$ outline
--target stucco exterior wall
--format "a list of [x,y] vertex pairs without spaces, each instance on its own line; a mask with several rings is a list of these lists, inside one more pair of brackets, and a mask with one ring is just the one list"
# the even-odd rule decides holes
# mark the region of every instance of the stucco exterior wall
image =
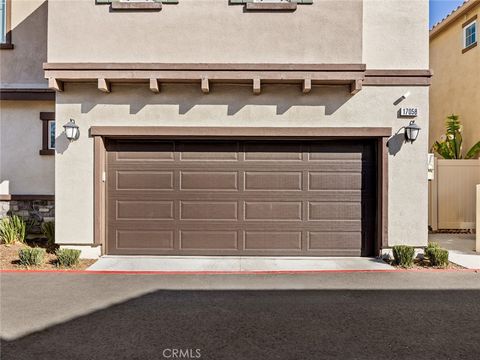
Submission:
[[428,87],[366,87],[356,95],[350,95],[346,86],[314,87],[309,95],[303,95],[297,85],[264,85],[261,95],[256,96],[252,94],[251,86],[214,85],[209,95],[202,94],[198,85],[164,85],[160,94],[154,94],[146,87],[133,87],[129,85],[114,85],[110,94],[98,92],[94,84],[67,84],[64,92],[58,94],[56,107],[57,119],[75,119],[80,128],[81,136],[76,142],[68,143],[61,131],[61,124],[57,125],[56,184],[56,238],[58,243],[89,244],[93,243],[93,139],[88,136],[88,129],[93,125],[130,126],[259,126],[285,127],[300,126],[309,127],[392,127],[394,134],[399,131],[399,135],[393,137],[391,151],[396,154],[389,155],[389,216],[388,229],[389,245],[404,244],[423,246],[427,244],[427,138],[424,130],[414,144],[403,144],[403,126],[409,122],[397,118],[398,106],[392,104],[408,90],[412,95],[401,106],[419,106],[421,115],[416,122],[424,129],[428,129]]
[[243,12],[243,6],[229,4],[229,0],[181,0],[179,4],[164,5],[160,12],[109,12],[109,5],[96,5],[94,0],[70,0],[67,7],[64,0],[49,0],[49,29],[48,62],[104,62],[223,63],[362,63],[362,0],[317,0],[311,5],[299,5],[295,12]]
[[31,195],[54,195],[54,176],[55,156],[39,156],[39,151],[42,147],[42,121],[38,118],[41,111],[54,111],[55,103],[51,101],[0,101],[0,194]]
[[12,42],[15,49],[7,50],[0,50],[0,77],[1,87],[6,88],[42,88],[47,87],[47,82],[44,77],[42,64],[47,61],[47,38],[48,8],[46,0],[13,0],[11,11]]
[[430,66],[434,73],[431,86],[430,99],[431,116],[430,121],[430,146],[445,133],[445,123],[446,117],[454,113],[460,116],[460,120],[464,126],[463,139],[464,152],[480,140],[480,45],[462,54],[463,44],[463,35],[462,24],[470,18],[477,14],[477,30],[480,25],[480,6],[477,7],[455,21],[430,41]]
[[428,23],[429,5],[428,0],[363,0],[363,62],[371,69],[428,69]]

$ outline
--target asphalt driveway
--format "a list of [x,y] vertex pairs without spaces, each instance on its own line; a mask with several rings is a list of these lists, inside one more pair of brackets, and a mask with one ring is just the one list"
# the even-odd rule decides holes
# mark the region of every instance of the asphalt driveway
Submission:
[[123,275],[71,274],[1,274],[1,359],[221,359],[477,359],[480,352],[480,273],[441,273],[376,273],[249,276]]

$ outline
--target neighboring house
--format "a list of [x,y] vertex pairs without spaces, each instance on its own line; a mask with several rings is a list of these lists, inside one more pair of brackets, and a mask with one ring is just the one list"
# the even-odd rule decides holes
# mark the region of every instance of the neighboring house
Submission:
[[480,50],[478,33],[480,22],[480,0],[468,0],[440,22],[434,26],[430,33],[430,67],[434,74],[430,91],[430,146],[445,133],[445,118],[453,113],[459,115],[464,128],[463,135],[463,147],[465,151],[480,140]]
[[54,220],[54,161],[55,123],[54,119],[55,93],[48,88],[48,83],[44,77],[42,65],[47,59],[47,17],[48,5],[45,0],[0,0],[1,21],[0,68],[0,218],[8,211],[37,220],[37,225],[44,220]]
[[[325,256],[372,256],[397,243],[423,247],[427,242],[427,199],[428,103],[430,76],[428,57],[428,1],[337,1],[315,0],[266,2],[229,0],[187,0],[155,2],[111,2],[103,0],[48,1],[48,57],[44,68],[49,87],[56,90],[55,115],[57,122],[55,164],[56,243],[83,250],[83,257],[103,254]],[[18,147],[29,146],[32,129],[17,132],[17,147],[1,147],[2,157],[35,162],[44,159],[36,153],[18,155]],[[416,121],[423,129],[414,143],[405,143],[404,128],[412,119],[398,117],[399,107],[417,107],[420,115]],[[77,140],[68,141],[62,129],[72,118],[81,130]],[[2,171],[2,179],[10,180],[11,193],[15,185],[14,172]]]

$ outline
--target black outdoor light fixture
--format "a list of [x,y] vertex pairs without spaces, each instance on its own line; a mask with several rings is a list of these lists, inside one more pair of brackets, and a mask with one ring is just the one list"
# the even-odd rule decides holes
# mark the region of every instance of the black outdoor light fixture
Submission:
[[412,143],[417,139],[419,132],[421,129],[415,122],[413,119],[412,121],[410,121],[409,125],[405,127],[405,137],[406,141]]
[[69,119],[71,120],[66,124],[63,126],[67,139],[71,142],[78,139],[80,134],[79,128],[78,126],[73,119]]

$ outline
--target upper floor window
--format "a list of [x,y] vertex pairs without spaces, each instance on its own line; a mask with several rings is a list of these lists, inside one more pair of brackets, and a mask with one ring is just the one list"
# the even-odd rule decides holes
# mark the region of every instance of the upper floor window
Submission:
[[14,47],[12,43],[11,32],[11,0],[0,0],[0,49],[13,49]]
[[0,0],[0,14],[1,18],[0,20],[1,24],[0,31],[0,43],[6,43],[7,25],[7,15],[6,0]]
[[463,27],[463,35],[464,43],[462,47],[467,48],[477,43],[477,22],[478,21],[474,20]]

